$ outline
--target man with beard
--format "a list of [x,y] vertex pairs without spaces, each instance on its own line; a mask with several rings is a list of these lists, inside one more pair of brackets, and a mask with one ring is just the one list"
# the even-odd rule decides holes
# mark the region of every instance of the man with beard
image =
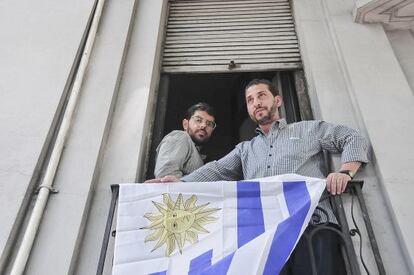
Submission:
[[167,175],[171,175],[179,178],[192,172],[203,165],[204,163],[205,156],[200,153],[201,146],[209,140],[216,126],[214,115],[214,111],[212,107],[205,103],[199,103],[190,107],[187,111],[182,123],[184,131],[179,130],[175,130],[165,136],[157,148],[157,155],[154,173],[155,177],[163,177]]
[[[231,152],[219,160],[210,162],[199,169],[181,179],[181,181],[213,181],[226,180],[230,181],[239,180],[245,180],[277,175],[291,173],[312,177],[324,178],[327,173],[324,167],[323,149],[333,153],[341,153],[342,164],[339,171],[327,174],[327,191],[334,195],[343,193],[349,180],[353,178],[361,165],[368,162],[367,142],[357,131],[342,125],[337,125],[322,121],[304,121],[288,124],[285,119],[280,117],[279,109],[282,104],[282,99],[275,87],[270,81],[262,79],[254,79],[245,87],[245,96],[248,113],[252,120],[258,124],[257,130],[258,135],[251,140],[239,143]],[[175,176],[170,175],[146,181],[150,183],[179,181]]]
[[[248,112],[252,120],[258,124],[257,130],[258,135],[251,140],[239,143],[234,150],[219,160],[207,164],[180,180],[186,182],[215,181],[224,180],[230,181],[254,179],[276,175],[293,173],[305,176],[323,178],[327,175],[327,191],[333,195],[342,193],[361,165],[368,162],[368,149],[367,142],[358,132],[345,126],[328,123],[324,121],[305,121],[289,124],[279,115],[279,109],[282,104],[282,100],[273,84],[267,80],[254,79],[245,87],[245,95]],[[313,236],[313,247],[318,274],[342,274],[346,269],[342,268],[337,239],[331,231],[325,230]],[[309,260],[309,256],[305,242],[302,237],[290,258],[289,263],[280,274],[309,274],[311,267]],[[327,199],[318,203],[323,212],[318,209],[314,212],[320,217],[318,223],[325,223],[336,228],[337,221]],[[325,170],[323,150],[333,153],[341,153],[342,164],[339,170],[331,173]],[[151,180],[147,182],[166,182],[179,181],[174,176],[167,176],[162,178]]]

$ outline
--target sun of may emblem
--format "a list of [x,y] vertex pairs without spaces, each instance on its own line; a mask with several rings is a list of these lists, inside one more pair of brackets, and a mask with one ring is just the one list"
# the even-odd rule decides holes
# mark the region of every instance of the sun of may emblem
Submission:
[[175,203],[168,194],[163,194],[163,203],[152,202],[159,211],[155,213],[147,213],[143,216],[152,222],[148,226],[141,228],[155,230],[145,238],[145,242],[158,240],[152,252],[165,244],[166,246],[165,256],[170,256],[178,246],[179,252],[181,253],[186,241],[187,241],[193,244],[198,242],[198,234],[205,233],[210,233],[203,226],[206,224],[211,223],[217,220],[217,218],[210,215],[221,209],[217,208],[207,208],[208,203],[202,205],[196,206],[197,197],[194,195],[184,202],[183,196],[180,192]]

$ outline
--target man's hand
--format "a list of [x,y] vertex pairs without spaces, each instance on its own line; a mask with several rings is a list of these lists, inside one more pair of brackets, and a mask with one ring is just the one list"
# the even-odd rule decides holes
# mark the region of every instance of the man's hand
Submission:
[[158,178],[147,180],[143,183],[162,183],[175,182],[179,182],[180,180],[176,176],[168,175],[161,178]]
[[351,179],[352,178],[348,175],[343,173],[335,172],[334,173],[330,173],[327,178],[327,191],[333,195],[340,194],[344,192],[348,183]]

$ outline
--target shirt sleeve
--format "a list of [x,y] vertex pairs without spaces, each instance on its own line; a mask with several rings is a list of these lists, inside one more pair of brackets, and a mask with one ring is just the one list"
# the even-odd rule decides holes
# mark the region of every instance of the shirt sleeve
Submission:
[[341,158],[342,163],[357,161],[365,164],[369,162],[368,157],[368,144],[365,138],[358,132],[350,128],[343,125],[337,125],[329,123],[322,121],[318,122],[318,129],[320,133],[319,141],[322,148],[332,153],[342,153]]
[[159,145],[154,173],[155,177],[158,178],[163,177],[167,175],[172,175],[181,178],[183,175],[183,168],[186,161],[187,161],[190,150],[190,145],[185,135],[176,135],[174,136],[166,136]]
[[196,170],[188,175],[184,176],[181,180],[187,182],[217,181],[222,180],[230,181],[243,179],[242,178],[241,150],[239,145],[228,154],[219,160],[210,162]]

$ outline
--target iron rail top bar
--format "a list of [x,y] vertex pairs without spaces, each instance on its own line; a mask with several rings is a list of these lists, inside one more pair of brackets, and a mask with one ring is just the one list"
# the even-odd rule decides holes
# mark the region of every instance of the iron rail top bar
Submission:
[[110,187],[112,192],[113,192],[117,189],[119,189],[120,184],[111,184]]
[[[362,180],[352,180],[348,182],[348,184],[347,188],[351,186],[359,185],[362,188],[364,184],[364,181]],[[110,186],[111,188],[111,190],[113,193],[115,189],[119,189],[120,184],[111,184]]]

